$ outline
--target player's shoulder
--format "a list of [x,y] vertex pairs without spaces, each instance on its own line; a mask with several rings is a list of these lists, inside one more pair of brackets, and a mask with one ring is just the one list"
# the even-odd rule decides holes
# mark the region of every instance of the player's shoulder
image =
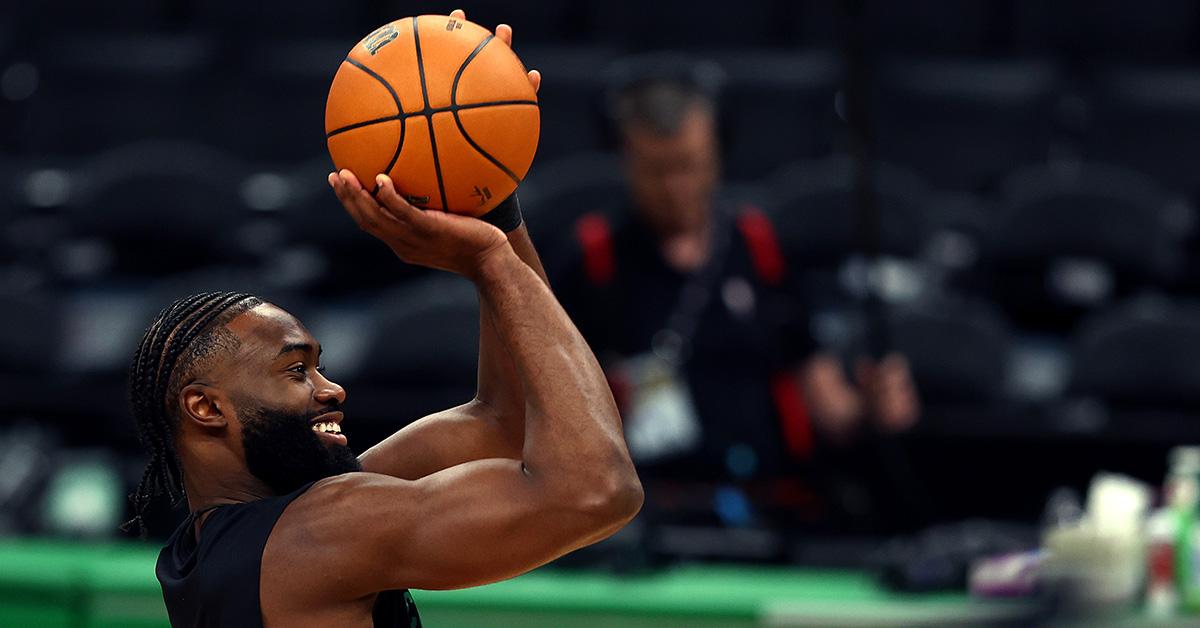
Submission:
[[408,481],[382,474],[362,471],[339,474],[314,482],[309,489],[295,499],[288,509],[299,510],[316,509],[325,510],[353,505],[356,500],[383,492],[394,493],[401,492],[413,483]]
[[372,579],[388,561],[396,558],[387,550],[397,545],[398,533],[410,529],[419,519],[410,482],[374,473],[353,472],[318,480],[287,506],[274,526],[263,553],[264,592],[268,589],[287,598],[313,591],[315,587],[323,591],[329,600],[354,600],[367,593],[378,591]]
[[[413,482],[375,473],[363,472],[350,472],[316,481],[310,488],[288,505],[276,525],[275,535],[298,537],[293,539],[320,538],[328,534],[344,530],[363,518],[384,515],[392,508],[412,509],[407,497],[413,495]],[[359,532],[366,533],[371,530],[359,528]]]
[[269,544],[281,564],[293,564],[293,559],[300,556],[311,564],[323,564],[333,568],[338,565],[346,565],[345,560],[370,561],[379,547],[389,546],[421,522],[421,501],[418,483],[376,473],[354,472],[326,478],[316,482],[285,509],[270,535]]

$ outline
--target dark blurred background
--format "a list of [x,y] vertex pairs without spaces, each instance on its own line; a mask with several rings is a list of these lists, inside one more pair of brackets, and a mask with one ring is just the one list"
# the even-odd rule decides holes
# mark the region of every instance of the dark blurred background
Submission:
[[[623,195],[618,139],[604,113],[611,66],[630,53],[681,50],[721,78],[719,121],[726,185],[759,202],[810,292],[812,336],[826,349],[849,358],[880,336],[907,357],[923,404],[919,422],[887,445],[889,474],[918,499],[901,518],[875,523],[870,533],[886,535],[968,518],[1036,522],[1056,486],[1080,488],[1100,468],[1159,482],[1170,446],[1200,438],[1200,289],[1194,203],[1200,184],[1200,6],[1189,0],[870,1],[845,5],[815,0],[744,0],[740,2],[340,2],[177,0],[45,1],[7,6],[0,19],[0,534],[61,532],[111,535],[116,529],[86,522],[123,520],[123,495],[137,482],[143,461],[127,407],[124,371],[145,325],[170,299],[206,289],[253,290],[301,317],[323,344],[330,376],[349,389],[347,430],[360,450],[420,416],[467,400],[474,392],[477,321],[472,287],[457,278],[404,266],[345,217],[323,178],[331,169],[321,126],[329,81],[349,48],[373,27],[401,16],[465,8],[472,22],[514,25],[516,50],[528,67],[542,70],[542,133],[537,158],[521,191],[528,226],[550,269],[576,218]],[[732,484],[673,485],[676,507],[715,511],[724,524],[803,530],[809,524],[778,512],[752,517],[757,501],[787,504],[785,490],[745,477]],[[862,230],[859,136],[869,137],[876,232]],[[114,501],[59,512],[67,473]],[[848,104],[869,114],[848,126]],[[865,45],[846,40],[848,19]]]

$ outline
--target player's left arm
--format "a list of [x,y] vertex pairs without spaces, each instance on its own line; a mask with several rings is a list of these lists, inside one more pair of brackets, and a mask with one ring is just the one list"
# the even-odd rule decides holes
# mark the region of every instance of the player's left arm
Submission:
[[[423,418],[408,425],[359,456],[364,470],[412,480],[470,461],[492,458],[520,459],[524,442],[525,393],[512,360],[502,343],[488,301],[480,295],[480,343],[477,394],[470,402]],[[520,258],[548,284],[545,272],[524,224],[508,233],[509,242]]]

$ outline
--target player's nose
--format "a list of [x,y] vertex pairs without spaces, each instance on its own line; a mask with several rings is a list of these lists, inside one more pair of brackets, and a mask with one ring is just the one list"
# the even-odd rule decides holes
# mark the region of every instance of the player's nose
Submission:
[[335,402],[340,405],[344,403],[346,399],[346,392],[344,388],[338,384],[320,375],[320,379],[314,393],[316,400],[322,403],[326,403]]

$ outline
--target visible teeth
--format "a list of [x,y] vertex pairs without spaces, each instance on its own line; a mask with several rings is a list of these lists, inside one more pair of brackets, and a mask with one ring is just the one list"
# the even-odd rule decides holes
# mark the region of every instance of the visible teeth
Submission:
[[317,432],[323,432],[339,434],[341,433],[340,425],[334,422],[323,422],[314,424],[311,429]]

